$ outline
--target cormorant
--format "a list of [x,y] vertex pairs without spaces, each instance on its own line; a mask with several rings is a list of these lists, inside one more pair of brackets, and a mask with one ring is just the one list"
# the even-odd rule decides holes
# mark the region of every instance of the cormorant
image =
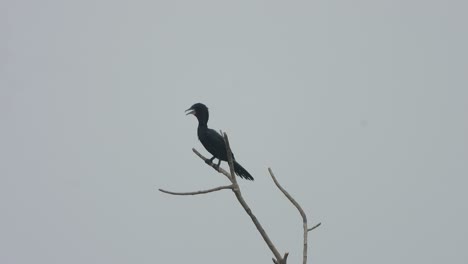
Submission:
[[[198,137],[200,141],[207,151],[211,153],[214,156],[212,158],[206,161],[208,164],[213,162],[216,157],[219,161],[217,167],[219,168],[221,161],[227,161],[227,153],[225,143],[223,137],[216,131],[207,127],[209,116],[208,108],[204,104],[200,103],[196,103],[186,110],[187,114],[185,115],[193,114],[198,120],[198,127],[197,131]],[[236,174],[240,177],[244,179],[250,180],[254,180],[248,171],[243,168],[240,164],[235,161],[233,153],[234,165],[234,169]]]

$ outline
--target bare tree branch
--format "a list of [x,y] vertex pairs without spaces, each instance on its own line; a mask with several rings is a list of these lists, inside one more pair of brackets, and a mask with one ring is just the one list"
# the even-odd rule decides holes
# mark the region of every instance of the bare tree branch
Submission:
[[158,190],[161,191],[161,192],[173,195],[196,195],[219,191],[225,189],[233,189],[233,185],[228,185],[226,186],[222,186],[206,190],[202,190],[193,192],[174,192],[161,189]]
[[[267,168],[275,184],[280,190],[290,201],[297,209],[299,212],[303,220],[303,264],[307,264],[307,257],[308,231],[310,231],[308,228],[307,221],[307,217],[305,213],[297,201],[281,186],[274,175],[274,174],[271,168]],[[319,226],[320,224],[319,222],[319,224],[312,228],[311,230]]]
[[281,255],[274,245],[273,243],[252,211],[248,205],[244,200],[237,182],[234,169],[234,162],[227,134],[224,132],[224,139],[226,146],[228,159],[231,175],[230,179],[233,184],[234,188],[232,189],[236,197],[248,215],[249,215],[257,229],[268,246],[274,255],[276,259],[280,264],[285,264],[287,259],[283,259]]
[[321,225],[321,222],[317,224],[311,228],[310,228],[307,230],[308,232],[313,230]]
[[[233,157],[229,143],[228,137],[226,133],[222,133],[225,141],[229,165],[230,173],[214,164],[208,159],[202,155],[194,148],[192,149],[194,153],[202,159],[206,164],[225,176],[231,181],[231,185],[217,187],[215,188],[193,192],[175,192],[159,189],[161,192],[173,195],[196,195],[209,193],[226,189],[231,189],[234,193],[237,199],[246,212],[250,217],[260,234],[274,255],[273,262],[276,264],[286,264],[289,253],[285,253],[283,257],[281,255],[252,211],[244,199],[240,190],[235,173]],[[293,198],[278,182],[271,169],[269,168],[269,172],[275,184],[292,203],[297,208],[303,219],[304,238],[303,257],[303,263],[306,264],[307,260],[307,236],[308,232],[316,228],[322,224],[320,223],[311,228],[308,229],[307,224],[307,217],[301,207]]]

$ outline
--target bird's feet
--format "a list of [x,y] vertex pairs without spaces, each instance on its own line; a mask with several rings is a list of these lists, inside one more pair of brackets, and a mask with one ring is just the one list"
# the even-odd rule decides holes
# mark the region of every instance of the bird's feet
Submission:
[[220,163],[221,161],[219,160],[218,164],[214,164],[213,161],[215,159],[214,155],[211,159],[207,159],[206,158],[205,163],[211,166],[216,170],[219,172],[220,170]]
[[205,163],[209,165],[211,165],[214,159],[215,159],[214,155],[212,158],[208,159],[205,160]]

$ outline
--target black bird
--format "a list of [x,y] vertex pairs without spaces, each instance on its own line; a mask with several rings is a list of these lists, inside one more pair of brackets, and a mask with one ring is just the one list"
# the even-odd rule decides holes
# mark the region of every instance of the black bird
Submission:
[[[186,112],[188,111],[187,115],[192,114],[198,119],[198,128],[197,132],[199,140],[209,153],[210,152],[214,156],[210,159],[206,162],[211,164],[216,157],[219,161],[217,167],[219,168],[221,161],[227,161],[227,153],[225,143],[223,137],[216,131],[207,127],[209,116],[208,108],[204,104],[200,103],[196,103],[186,110]],[[236,174],[240,177],[244,179],[250,180],[254,180],[254,179],[247,170],[244,169],[240,164],[236,162],[233,154],[234,164],[234,169]]]

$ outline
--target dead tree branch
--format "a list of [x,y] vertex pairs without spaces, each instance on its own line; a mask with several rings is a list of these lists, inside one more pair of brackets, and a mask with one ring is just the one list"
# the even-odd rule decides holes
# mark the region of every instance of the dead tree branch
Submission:
[[228,185],[226,186],[222,186],[206,190],[202,190],[193,192],[176,192],[168,191],[163,189],[159,189],[161,192],[173,195],[196,195],[219,191],[225,189],[232,189],[233,187],[233,185]]
[[[258,220],[248,205],[243,198],[235,176],[233,159],[231,150],[227,134],[224,132],[224,138],[226,146],[229,166],[230,168],[231,176],[230,178],[234,188],[232,189],[236,197],[248,215],[249,215],[257,229],[275,257],[277,262],[280,264],[284,264],[286,263],[287,253],[285,256],[286,258],[283,258],[271,240]],[[272,260],[275,262],[275,259]]]
[[[275,264],[286,264],[289,253],[286,252],[282,257],[277,249],[256,217],[243,197],[239,186],[237,180],[234,169],[234,161],[229,142],[228,137],[226,133],[222,133],[226,146],[230,173],[210,162],[210,160],[200,154],[197,150],[193,148],[193,152],[210,166],[220,173],[227,177],[230,181],[231,185],[222,186],[206,190],[191,192],[174,192],[161,189],[158,190],[164,193],[174,195],[196,195],[209,193],[227,189],[231,189],[239,202],[251,219],[255,226],[274,256],[272,259]],[[320,223],[311,228],[308,228],[307,223],[307,216],[301,207],[293,198],[278,182],[271,169],[269,168],[269,172],[275,184],[281,191],[293,204],[297,208],[303,219],[304,238],[303,249],[303,264],[306,264],[307,258],[307,248],[308,232],[320,226]]]
[[307,216],[302,208],[296,200],[281,186],[274,175],[274,174],[271,168],[267,168],[275,184],[280,190],[297,209],[299,212],[303,220],[303,264],[306,264],[307,262],[308,232],[318,227],[322,223],[320,223],[316,225],[310,229],[308,229],[307,218]]
[[317,224],[311,228],[310,228],[306,231],[312,231],[313,230],[321,225],[321,223],[319,223]]

